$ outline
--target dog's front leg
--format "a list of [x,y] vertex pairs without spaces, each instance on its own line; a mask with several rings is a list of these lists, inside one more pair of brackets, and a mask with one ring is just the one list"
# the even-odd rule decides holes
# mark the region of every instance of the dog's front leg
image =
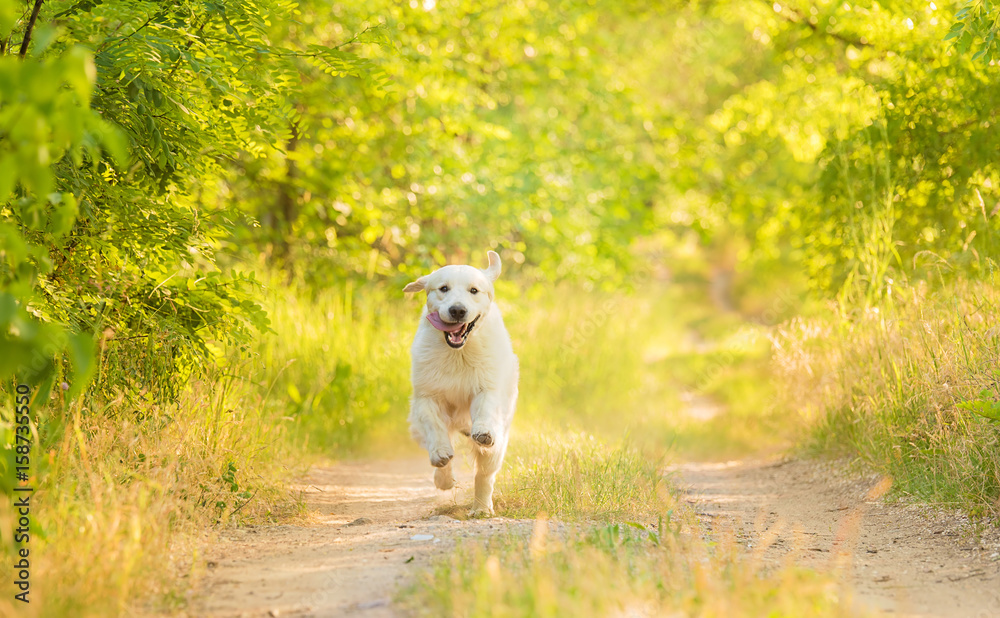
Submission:
[[471,430],[471,437],[480,447],[491,447],[505,438],[503,425],[498,398],[494,392],[484,391],[474,397],[470,409],[472,425]]
[[428,451],[431,465],[440,468],[446,467],[454,456],[454,452],[441,406],[432,398],[415,396],[412,401],[410,414],[409,418],[411,433],[415,440]]

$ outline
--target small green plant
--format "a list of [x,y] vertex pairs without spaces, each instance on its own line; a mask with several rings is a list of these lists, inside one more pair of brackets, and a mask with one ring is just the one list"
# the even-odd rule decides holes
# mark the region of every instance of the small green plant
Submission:
[[978,398],[973,400],[963,401],[956,404],[958,408],[970,411],[983,417],[995,421],[1000,421],[1000,403],[995,400],[992,391],[985,389],[979,392]]
[[610,549],[622,544],[649,543],[659,546],[665,530],[664,525],[669,526],[673,511],[671,510],[658,516],[658,525],[654,528],[648,527],[640,522],[630,521],[609,524],[593,528],[587,535],[587,542],[596,546],[602,546]]
[[[240,490],[240,485],[236,477],[238,469],[234,461],[230,460],[226,464],[224,471],[220,478],[222,485],[233,495],[233,508],[229,515],[234,515],[238,512],[252,499],[255,494],[246,489]],[[218,517],[221,518],[229,505],[227,501],[220,499],[215,502],[215,507],[218,513]]]

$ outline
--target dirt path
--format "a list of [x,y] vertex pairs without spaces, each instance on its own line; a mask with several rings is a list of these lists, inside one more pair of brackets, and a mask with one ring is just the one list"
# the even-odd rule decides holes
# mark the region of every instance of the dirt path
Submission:
[[309,515],[307,524],[232,529],[205,556],[207,573],[189,610],[191,616],[235,617],[280,616],[355,616],[365,618],[383,618],[401,614],[393,602],[394,595],[436,556],[449,550],[464,537],[483,537],[502,532],[530,532],[532,522],[504,519],[461,521],[435,512],[460,512],[462,503],[471,504],[468,473],[458,473],[459,489],[443,493],[433,488],[431,467],[423,458],[416,460],[346,463],[314,469],[297,488],[303,491]]
[[730,529],[749,552],[766,564],[792,563],[822,571],[842,572],[859,606],[897,615],[916,616],[993,618],[1000,615],[1000,535],[994,527],[976,536],[967,522],[951,513],[936,513],[927,507],[890,505],[880,500],[890,482],[873,477],[861,479],[848,479],[831,463],[774,460],[710,464],[685,464],[678,467],[676,480],[708,529]]
[[[731,530],[747,551],[747,559],[761,560],[765,566],[791,563],[810,568],[841,573],[860,606],[906,616],[965,616],[979,618],[1000,616],[1000,535],[994,528],[975,536],[966,521],[922,507],[887,505],[880,500],[888,485],[876,478],[849,479],[828,463],[773,460],[711,464],[686,464],[676,467],[674,480],[709,531]],[[460,488],[444,493],[433,488],[430,467],[422,460],[355,462],[314,469],[300,485],[309,513],[306,524],[232,529],[204,557],[207,573],[189,610],[190,616],[354,616],[370,618],[404,615],[393,599],[426,566],[467,537],[484,537],[499,533],[530,535],[533,521],[501,519],[459,521],[444,513],[462,513],[461,505],[470,505],[468,472],[458,474]]]

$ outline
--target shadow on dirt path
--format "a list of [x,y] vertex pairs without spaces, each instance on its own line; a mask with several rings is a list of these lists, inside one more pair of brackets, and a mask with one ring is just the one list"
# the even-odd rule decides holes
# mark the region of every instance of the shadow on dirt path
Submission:
[[889,488],[889,481],[877,477],[847,478],[834,463],[807,461],[773,460],[702,464],[682,464],[676,467],[677,481],[706,528],[714,533],[730,530],[751,556],[767,566],[790,563],[824,572],[841,573],[860,608],[880,610],[892,615],[990,618],[1000,616],[1000,534],[994,527],[975,535],[967,520],[951,512],[938,512],[923,506],[886,504],[881,498]]
[[189,609],[190,616],[236,617],[283,616],[352,616],[378,618],[401,615],[393,600],[394,595],[436,556],[450,550],[462,537],[487,537],[500,532],[530,532],[532,522],[500,518],[460,521],[447,515],[434,515],[438,511],[458,512],[468,493],[469,477],[458,472],[459,489],[442,493],[433,487],[431,468],[423,457],[417,460],[351,462],[313,469],[295,488],[301,490],[309,512],[307,524],[228,529],[206,555],[207,572]]

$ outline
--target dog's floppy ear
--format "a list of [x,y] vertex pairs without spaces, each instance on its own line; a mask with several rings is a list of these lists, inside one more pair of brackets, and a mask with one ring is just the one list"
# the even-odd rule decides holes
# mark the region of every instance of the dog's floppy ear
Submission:
[[419,278],[415,281],[407,284],[403,290],[406,293],[412,293],[422,291],[425,289],[427,276],[424,276]]
[[489,264],[488,268],[482,271],[490,281],[496,281],[499,277],[501,273],[501,260],[498,254],[493,251],[488,251],[488,256]]

